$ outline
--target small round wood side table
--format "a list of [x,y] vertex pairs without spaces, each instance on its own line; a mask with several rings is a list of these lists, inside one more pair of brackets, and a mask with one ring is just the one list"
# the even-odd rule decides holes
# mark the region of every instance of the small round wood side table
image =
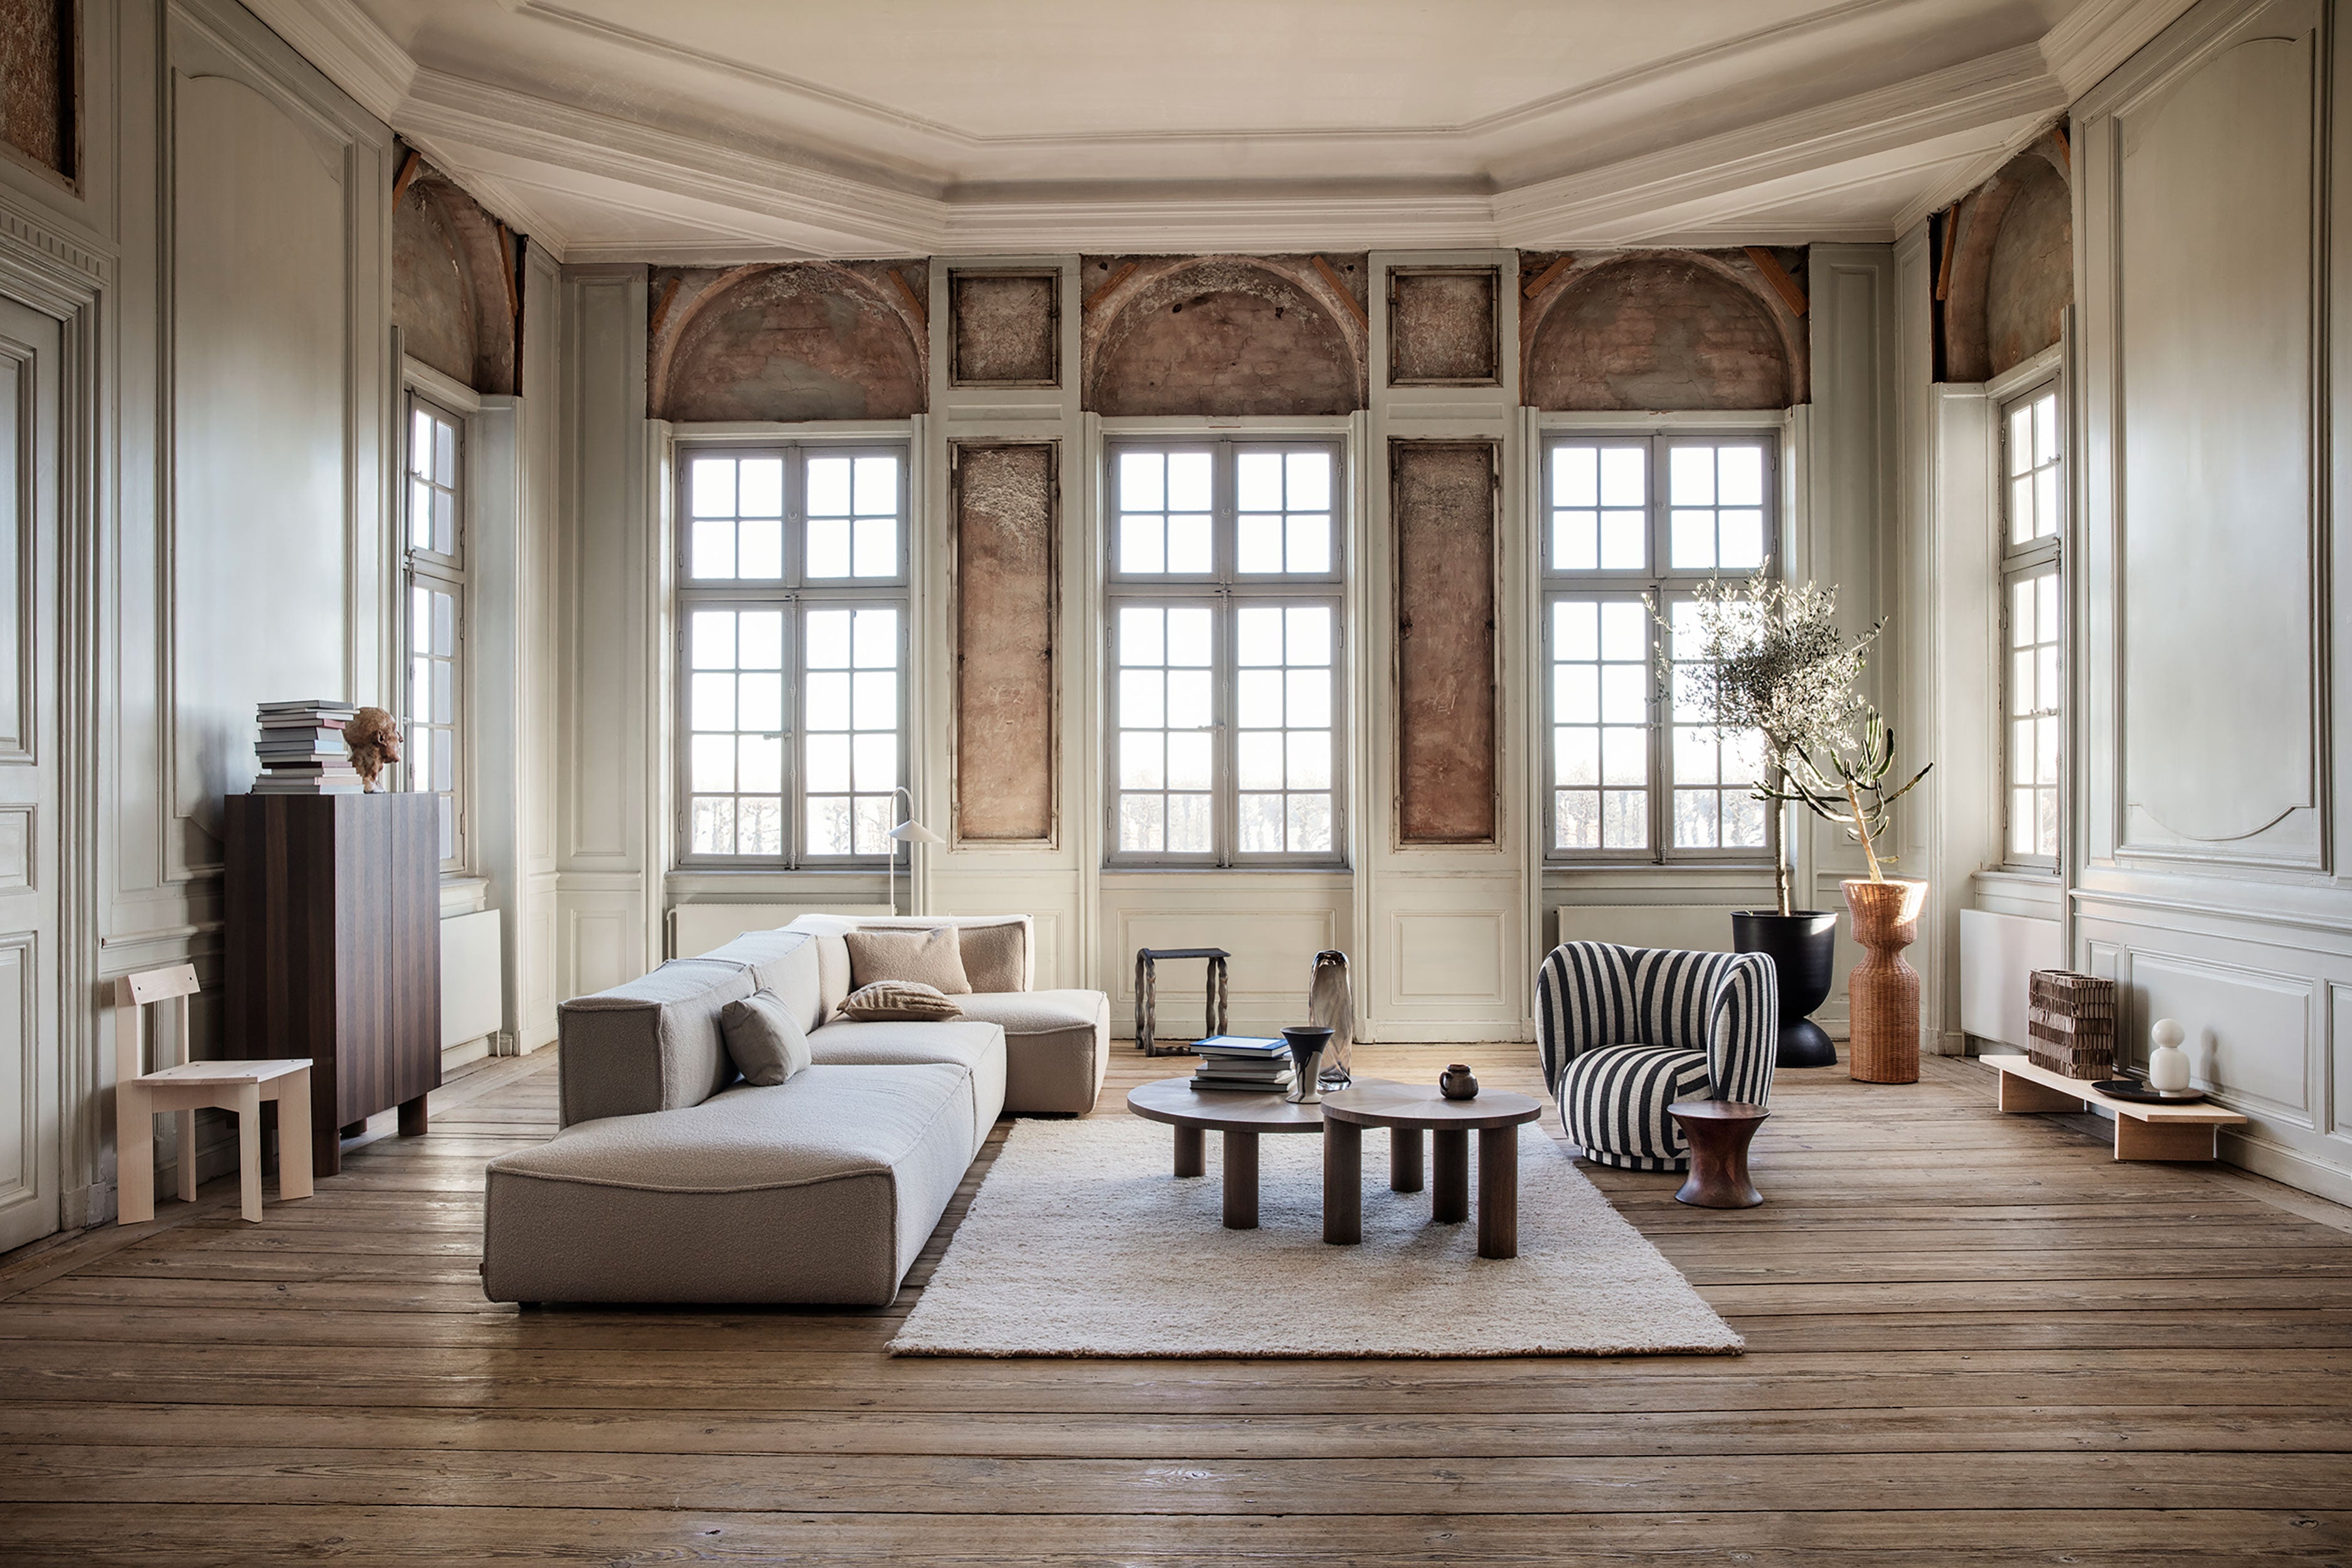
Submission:
[[1742,1208],[1760,1205],[1764,1200],[1750,1180],[1748,1157],[1749,1144],[1769,1111],[1759,1104],[1717,1100],[1675,1102],[1666,1108],[1684,1130],[1691,1154],[1691,1174],[1675,1197],[1683,1204],[1717,1208]]
[[1466,1101],[1446,1100],[1434,1089],[1378,1081],[1361,1081],[1324,1097],[1324,1239],[1328,1244],[1354,1245],[1361,1241],[1361,1128],[1381,1125],[1391,1129],[1391,1188],[1403,1192],[1420,1189],[1422,1130],[1432,1133],[1432,1218],[1438,1222],[1459,1222],[1468,1218],[1468,1134],[1479,1133],[1478,1256],[1502,1260],[1517,1256],[1517,1127],[1538,1117],[1541,1103],[1525,1095],[1494,1090]]
[[1203,1133],[1213,1130],[1222,1134],[1223,1225],[1230,1228],[1256,1228],[1259,1222],[1259,1137],[1264,1134],[1321,1133],[1325,1127],[1320,1104],[1291,1104],[1278,1092],[1192,1090],[1188,1077],[1177,1077],[1147,1082],[1130,1092],[1127,1103],[1131,1113],[1175,1127],[1173,1174],[1179,1178],[1202,1176],[1204,1169]]

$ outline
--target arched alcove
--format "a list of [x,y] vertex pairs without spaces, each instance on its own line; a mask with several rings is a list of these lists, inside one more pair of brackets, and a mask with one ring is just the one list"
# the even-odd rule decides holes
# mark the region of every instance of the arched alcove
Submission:
[[1265,258],[1212,256],[1142,264],[1113,287],[1087,322],[1086,408],[1108,415],[1171,415],[1337,414],[1366,405],[1362,330],[1331,283],[1312,270]]
[[1774,308],[1740,277],[1731,261],[1696,252],[1652,252],[1609,259],[1569,277],[1536,307],[1540,313],[1528,336],[1524,368],[1523,401],[1540,409],[1556,411],[1753,409],[1785,407],[1801,397],[1800,340]]
[[1947,381],[1979,382],[2004,371],[2057,341],[2063,311],[2073,302],[2072,189],[2053,142],[2046,139],[2013,159],[1959,204],[1944,314]]
[[[655,416],[681,422],[900,419],[924,411],[928,398],[927,353],[908,300],[893,298],[880,279],[831,262],[749,267],[690,280],[702,285],[659,322],[651,349],[650,406]],[[680,274],[677,295],[686,294],[689,277]],[[656,287],[656,309],[668,285]]]
[[515,324],[506,268],[513,265],[497,220],[439,172],[426,167],[411,181],[394,214],[393,230],[393,321],[403,329],[404,352],[480,392],[506,393],[514,391]]

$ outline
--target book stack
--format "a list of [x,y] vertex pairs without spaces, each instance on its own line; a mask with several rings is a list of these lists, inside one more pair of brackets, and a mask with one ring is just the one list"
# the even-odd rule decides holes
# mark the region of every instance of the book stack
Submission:
[[1279,1092],[1286,1089],[1295,1078],[1292,1061],[1286,1043],[1276,1039],[1220,1035],[1196,1041],[1192,1049],[1204,1060],[1190,1082],[1194,1090]]
[[343,725],[358,712],[353,705],[326,701],[265,703],[258,707],[259,737],[255,749],[263,770],[251,788],[256,794],[331,794],[361,791],[363,786],[344,746]]

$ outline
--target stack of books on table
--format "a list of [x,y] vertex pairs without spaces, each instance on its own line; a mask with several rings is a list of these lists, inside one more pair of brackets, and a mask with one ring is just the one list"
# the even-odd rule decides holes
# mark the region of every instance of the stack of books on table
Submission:
[[342,727],[358,711],[352,705],[326,701],[267,703],[258,707],[259,737],[255,751],[263,769],[252,787],[256,794],[327,794],[362,791],[363,784],[347,752]]
[[1203,1059],[1190,1082],[1194,1090],[1283,1092],[1292,1083],[1295,1075],[1289,1051],[1283,1040],[1221,1035],[1197,1040],[1192,1049]]

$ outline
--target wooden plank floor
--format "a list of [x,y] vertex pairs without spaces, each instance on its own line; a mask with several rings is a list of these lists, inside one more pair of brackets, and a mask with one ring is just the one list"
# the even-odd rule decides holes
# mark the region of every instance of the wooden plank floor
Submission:
[[[894,1309],[848,1312],[517,1311],[484,1301],[476,1271],[482,1163],[553,1129],[555,1063],[551,1053],[478,1064],[435,1093],[429,1137],[368,1143],[307,1203],[270,1207],[261,1227],[238,1222],[227,1182],[144,1226],[98,1230],[0,1259],[0,1563],[1821,1563],[2352,1564],[2352,1214],[2233,1171],[2111,1163],[2102,1142],[2053,1118],[1994,1114],[1989,1070],[1934,1060],[1918,1086],[1861,1086],[1837,1070],[1782,1074],[1755,1160],[1767,1207],[1737,1214],[1687,1210],[1670,1200],[1675,1178],[1596,1171],[1593,1178],[1748,1339],[1746,1356],[1427,1362],[896,1361],[882,1354],[986,1168],[983,1156]],[[1531,1047],[1366,1048],[1359,1071],[1419,1081],[1465,1057],[1490,1085],[1538,1090]],[[1119,1114],[1127,1086],[1190,1067],[1119,1049],[1100,1114]]]

